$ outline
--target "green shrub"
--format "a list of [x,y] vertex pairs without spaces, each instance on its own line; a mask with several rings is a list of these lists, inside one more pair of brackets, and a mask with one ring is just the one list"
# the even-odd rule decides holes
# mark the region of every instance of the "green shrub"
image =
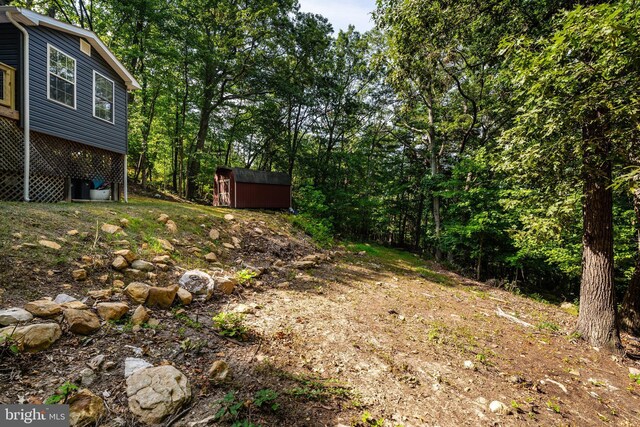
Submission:
[[243,340],[247,338],[248,329],[244,324],[245,317],[244,314],[221,312],[212,318],[214,325],[220,335]]

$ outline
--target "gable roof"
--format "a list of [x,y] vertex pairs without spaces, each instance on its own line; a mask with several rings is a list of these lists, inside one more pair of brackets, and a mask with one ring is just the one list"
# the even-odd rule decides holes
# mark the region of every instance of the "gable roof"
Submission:
[[260,171],[243,168],[239,168],[219,167],[218,170],[229,170],[233,172],[236,182],[247,183],[269,184],[274,185],[291,185],[291,179],[288,174],[281,172],[276,172]]
[[100,39],[96,34],[91,31],[69,24],[60,21],[53,18],[36,13],[27,9],[10,6],[0,6],[0,23],[9,22],[6,16],[7,13],[11,13],[15,21],[26,26],[41,26],[50,28],[80,37],[86,40],[92,47],[109,65],[124,81],[128,90],[142,89],[139,84],[123,65]]

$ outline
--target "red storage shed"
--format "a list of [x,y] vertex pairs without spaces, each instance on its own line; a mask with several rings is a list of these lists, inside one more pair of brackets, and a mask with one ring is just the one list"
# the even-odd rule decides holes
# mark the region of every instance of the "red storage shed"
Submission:
[[216,171],[213,202],[215,206],[226,206],[236,208],[279,209],[287,209],[291,207],[291,178],[286,173],[261,171],[242,168],[218,167]]

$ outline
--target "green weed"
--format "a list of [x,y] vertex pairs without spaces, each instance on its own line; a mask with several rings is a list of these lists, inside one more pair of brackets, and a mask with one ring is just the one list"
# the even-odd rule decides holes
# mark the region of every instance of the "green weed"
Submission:
[[69,395],[74,391],[78,390],[78,386],[68,381],[63,384],[63,385],[59,387],[56,393],[50,396],[45,400],[44,404],[57,404],[61,402],[65,403]]
[[256,407],[261,408],[263,407],[268,408],[273,411],[277,411],[280,405],[275,402],[278,397],[278,393],[270,389],[263,389],[258,391],[255,395],[253,403],[254,403]]
[[237,400],[234,392],[229,392],[220,400],[215,403],[221,406],[220,407],[214,416],[214,420],[218,421],[222,420],[226,416],[230,416],[234,419],[236,419],[244,405],[242,401]]
[[242,285],[246,285],[244,284],[250,285],[255,277],[257,277],[257,273],[254,271],[248,269],[244,269],[239,271],[236,273],[236,278],[239,284]]
[[384,426],[385,422],[384,418],[381,418],[377,419],[372,416],[372,414],[367,411],[365,411],[362,415],[361,419],[365,426],[382,427]]
[[225,312],[221,312],[212,318],[215,327],[220,335],[232,338],[236,338],[244,341],[247,337],[248,329],[244,324],[245,317],[244,314],[231,313]]
[[546,402],[547,407],[554,412],[559,414],[561,412],[559,404],[560,403],[554,402],[555,401],[551,399]]
[[555,332],[560,330],[560,327],[556,324],[552,322],[546,321],[542,322],[541,322],[537,325],[537,329],[543,331],[541,330],[546,330]]

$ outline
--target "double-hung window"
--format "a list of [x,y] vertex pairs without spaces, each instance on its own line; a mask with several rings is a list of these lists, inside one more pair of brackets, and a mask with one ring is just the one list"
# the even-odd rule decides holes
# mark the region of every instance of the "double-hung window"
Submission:
[[95,71],[93,72],[93,113],[95,117],[113,124],[114,122],[114,92],[115,88],[114,81]]
[[76,107],[76,60],[53,46],[48,45],[48,78],[47,82],[48,88],[48,99],[62,104],[75,109]]

